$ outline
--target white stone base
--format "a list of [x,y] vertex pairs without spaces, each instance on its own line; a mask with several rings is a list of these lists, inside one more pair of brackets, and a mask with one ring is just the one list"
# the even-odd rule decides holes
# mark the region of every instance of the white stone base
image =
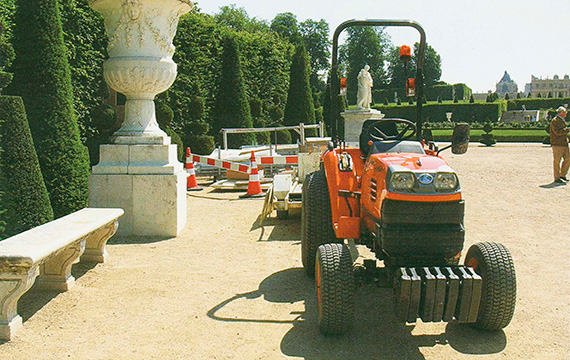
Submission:
[[0,339],[6,340],[10,340],[13,336],[19,329],[23,327],[23,322],[21,316],[17,315],[16,316],[6,323],[4,323],[0,321]]
[[341,113],[344,119],[344,138],[345,142],[350,143],[354,143],[358,144],[359,140],[360,134],[362,130],[363,123],[368,120],[379,120],[383,119],[385,115],[379,111],[374,109],[369,110],[352,110],[346,111]]
[[161,236],[170,237],[177,236],[182,230],[186,222],[186,181],[187,175],[182,165],[176,158],[176,145],[101,145],[100,163],[93,168],[93,172],[89,180],[89,207],[107,207],[122,208],[125,212],[124,216],[119,219],[118,235],[155,236]]

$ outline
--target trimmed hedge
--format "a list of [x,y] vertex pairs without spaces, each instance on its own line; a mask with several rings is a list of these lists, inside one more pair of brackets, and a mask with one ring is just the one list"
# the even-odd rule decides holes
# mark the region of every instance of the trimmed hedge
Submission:
[[[432,103],[424,104],[422,108],[422,117],[425,122],[447,122],[446,112],[453,112],[452,122],[465,122],[469,123],[476,122],[496,122],[507,106],[506,101],[502,100],[492,103]],[[417,115],[417,110],[416,105],[387,105],[376,104],[372,108],[382,111],[386,116],[386,118],[404,118],[412,121],[416,121]]]
[[[472,90],[464,84],[460,83],[461,84],[448,85],[450,84],[442,85],[437,85],[425,88],[425,96],[428,101],[438,101],[438,99],[444,100],[454,100],[454,93],[458,100],[468,100],[472,94]],[[392,88],[388,89],[381,89],[373,90],[372,92],[374,103],[378,104],[385,103],[385,101],[394,102],[394,93],[397,93],[398,98],[402,101],[407,98],[405,89],[401,88]]]
[[566,104],[570,104],[570,98],[529,98],[525,99],[515,99],[507,101],[507,110],[522,110],[524,105],[527,110],[553,109],[557,109],[559,106],[563,106]]
[[[545,135],[544,130],[535,130],[533,129],[529,130],[511,129],[513,130],[505,129],[493,130],[491,133],[497,142],[543,142]],[[451,141],[452,129],[436,129],[431,131],[435,141],[440,141],[447,142]],[[482,130],[472,129],[470,136],[470,142],[480,142],[486,133]]]
[[13,41],[16,57],[13,63],[14,80],[9,88],[10,94],[22,96],[24,102],[31,132],[55,217],[58,218],[71,213],[87,206],[88,196],[89,154],[80,141],[79,129],[73,105],[73,92],[66,48],[64,42],[58,0],[18,0],[15,16],[15,23],[13,31]]
[[48,194],[43,179],[25,113],[25,109],[21,98],[12,96],[0,96],[0,147],[3,151],[0,155],[0,189],[5,191],[0,200],[0,212],[2,216],[4,231],[0,228],[0,240],[53,220],[53,213]]

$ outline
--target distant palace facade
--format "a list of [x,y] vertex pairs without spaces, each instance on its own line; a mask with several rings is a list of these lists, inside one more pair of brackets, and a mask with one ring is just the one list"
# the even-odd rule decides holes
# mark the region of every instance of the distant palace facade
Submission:
[[565,75],[561,79],[557,74],[551,79],[548,78],[544,79],[533,76],[531,76],[531,82],[525,85],[525,98],[530,93],[532,97],[540,97],[545,98],[550,96],[553,97],[570,97],[570,79],[569,75]]

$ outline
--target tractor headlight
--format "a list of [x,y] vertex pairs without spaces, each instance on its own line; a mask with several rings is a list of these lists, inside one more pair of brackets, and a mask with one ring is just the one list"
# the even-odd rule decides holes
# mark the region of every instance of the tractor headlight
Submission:
[[390,180],[390,185],[392,189],[397,190],[410,190],[414,187],[415,183],[415,177],[413,173],[409,172],[396,172],[391,175]]
[[438,173],[435,178],[434,182],[434,186],[437,191],[448,191],[456,189],[458,185],[458,179],[455,173]]

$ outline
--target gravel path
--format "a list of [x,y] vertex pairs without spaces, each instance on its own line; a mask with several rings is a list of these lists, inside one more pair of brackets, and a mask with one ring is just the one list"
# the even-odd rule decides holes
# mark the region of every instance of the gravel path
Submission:
[[518,281],[517,309],[513,321],[503,332],[482,333],[456,323],[406,325],[395,322],[391,291],[368,286],[358,290],[356,319],[352,332],[342,337],[324,338],[316,327],[316,308],[313,282],[303,274],[300,258],[300,218],[285,220],[267,219],[260,228],[257,223],[263,199],[238,200],[239,193],[216,193],[209,189],[188,194],[189,219],[187,227],[179,237],[170,239],[114,238],[109,242],[109,262],[91,267],[75,266],[76,286],[66,293],[30,291],[20,300],[19,311],[24,319],[24,326],[12,341],[0,344],[0,359],[274,359],[293,358],[318,359],[570,359],[570,238],[570,185],[551,187],[551,149],[537,144],[501,144],[489,149],[473,143],[466,155],[445,154],[450,164],[459,174],[466,203],[467,247],[478,241],[500,241],[509,248],[514,258]]

